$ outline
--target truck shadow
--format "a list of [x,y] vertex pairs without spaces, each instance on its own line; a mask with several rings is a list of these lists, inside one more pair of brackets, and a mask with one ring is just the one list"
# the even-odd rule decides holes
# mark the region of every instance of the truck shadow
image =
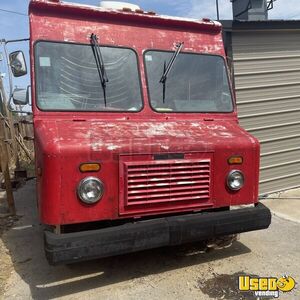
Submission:
[[[226,249],[204,253],[200,253],[203,247],[200,243],[176,247],[172,247],[156,249],[137,253],[96,260],[65,266],[49,266],[45,258],[43,248],[42,227],[38,223],[35,199],[35,182],[31,181],[25,186],[16,192],[16,201],[18,212],[22,217],[10,231],[6,232],[2,238],[11,255],[15,270],[25,283],[29,285],[32,299],[50,299],[70,295],[89,290],[131,280],[137,281],[148,275],[158,274],[173,270],[201,264],[247,253],[251,251],[248,247],[239,242],[234,243],[232,247]],[[19,296],[22,296],[21,291]]]

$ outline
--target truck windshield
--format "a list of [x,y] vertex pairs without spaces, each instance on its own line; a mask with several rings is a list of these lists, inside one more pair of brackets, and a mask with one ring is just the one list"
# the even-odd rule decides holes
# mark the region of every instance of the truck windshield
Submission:
[[125,48],[109,47],[100,46],[107,75],[110,81],[106,83],[106,97],[104,97],[104,90],[99,79],[99,74],[93,50],[91,45],[83,45],[67,43],[38,42],[35,47],[35,64],[36,80],[37,102],[38,107],[43,110],[82,111],[140,111],[143,105],[142,101],[140,81],[136,54],[133,50]]
[[144,56],[145,61],[149,95],[152,108],[156,111],[161,112],[232,112],[233,108],[232,99],[227,72],[224,60],[221,56],[201,54],[185,53],[180,52],[168,76],[165,88],[160,82],[160,78],[164,72],[164,62],[169,60],[173,52],[151,50],[146,52]]

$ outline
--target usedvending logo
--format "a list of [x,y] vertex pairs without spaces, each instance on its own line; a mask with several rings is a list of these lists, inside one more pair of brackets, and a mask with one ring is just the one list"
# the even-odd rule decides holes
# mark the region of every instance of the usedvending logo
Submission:
[[295,279],[290,276],[284,276],[279,278],[271,277],[252,277],[242,275],[244,276],[239,276],[239,290],[242,291],[253,292],[256,297],[278,298],[281,291],[282,292],[286,293],[293,290],[296,284]]

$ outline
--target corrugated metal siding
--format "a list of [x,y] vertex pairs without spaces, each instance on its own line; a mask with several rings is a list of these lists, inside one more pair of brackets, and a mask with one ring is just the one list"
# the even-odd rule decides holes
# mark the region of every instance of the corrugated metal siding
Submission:
[[257,31],[253,32],[247,31],[232,33],[232,46],[239,117],[241,125],[248,131],[259,139],[261,143],[261,159],[260,194],[296,187],[300,185],[300,31]]

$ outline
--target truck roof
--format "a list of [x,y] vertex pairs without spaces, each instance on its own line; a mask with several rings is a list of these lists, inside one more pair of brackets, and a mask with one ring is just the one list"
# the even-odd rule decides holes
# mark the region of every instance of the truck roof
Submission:
[[173,27],[184,28],[197,31],[202,30],[218,32],[221,31],[221,25],[219,22],[213,21],[207,18],[199,19],[185,18],[172,16],[160,15],[153,12],[149,12],[141,10],[135,10],[135,11],[125,8],[121,10],[111,9],[95,6],[77,3],[65,2],[58,0],[31,0],[29,7],[29,13],[36,10],[46,10],[45,13],[57,14],[63,13],[64,14],[79,15],[88,18],[98,17],[102,19],[107,19],[125,22],[139,23],[146,25],[164,27]]

